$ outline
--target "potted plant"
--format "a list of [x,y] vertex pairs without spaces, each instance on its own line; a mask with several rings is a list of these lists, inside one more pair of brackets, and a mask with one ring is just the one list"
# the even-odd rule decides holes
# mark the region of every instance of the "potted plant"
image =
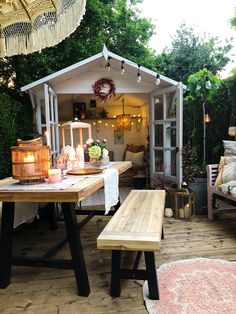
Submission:
[[197,163],[198,158],[196,148],[191,145],[189,140],[184,146],[182,151],[183,161],[183,175],[186,182],[189,190],[195,194],[195,200],[196,214],[206,214],[207,198],[207,186],[206,171],[203,165],[199,166]]

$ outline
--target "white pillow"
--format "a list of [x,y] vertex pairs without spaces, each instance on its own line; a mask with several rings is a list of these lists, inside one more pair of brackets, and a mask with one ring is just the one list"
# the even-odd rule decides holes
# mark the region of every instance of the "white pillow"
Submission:
[[235,156],[236,154],[236,141],[224,140],[223,139],[224,151],[224,155],[227,156]]
[[125,161],[132,161],[132,163],[139,164],[139,165],[143,165],[144,153],[144,151],[138,152],[137,153],[131,152],[127,150],[126,153],[125,157]]

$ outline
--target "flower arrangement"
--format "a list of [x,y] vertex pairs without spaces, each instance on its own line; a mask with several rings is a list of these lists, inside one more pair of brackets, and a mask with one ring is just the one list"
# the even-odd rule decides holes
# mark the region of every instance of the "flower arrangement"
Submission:
[[96,139],[96,140],[89,138],[84,145],[85,152],[86,151],[87,151],[90,158],[99,159],[101,159],[103,156],[103,150],[106,149],[106,139],[103,139],[101,143],[101,141]]

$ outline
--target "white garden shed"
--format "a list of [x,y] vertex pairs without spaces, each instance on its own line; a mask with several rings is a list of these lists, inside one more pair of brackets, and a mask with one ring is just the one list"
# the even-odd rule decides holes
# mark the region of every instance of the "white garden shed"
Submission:
[[[182,136],[183,84],[166,77],[111,52],[104,46],[103,51],[95,55],[36,81],[21,88],[21,90],[29,93],[35,113],[36,128],[39,133],[48,132],[48,139],[52,155],[60,154],[61,144],[61,135],[60,124],[73,119],[75,114],[92,126],[92,137],[101,139],[106,138],[108,148],[114,151],[115,160],[122,160],[126,144],[144,144],[150,148],[150,173],[165,173],[165,176],[175,181],[179,187],[182,182]],[[114,95],[104,101],[95,94],[93,86],[102,79],[112,84]],[[131,115],[132,126],[130,131],[116,131],[116,116],[124,113]],[[103,84],[100,89],[107,94],[112,85]]]

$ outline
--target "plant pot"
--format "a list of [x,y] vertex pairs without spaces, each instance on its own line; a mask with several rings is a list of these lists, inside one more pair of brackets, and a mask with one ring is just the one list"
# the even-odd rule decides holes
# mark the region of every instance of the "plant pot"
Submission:
[[191,192],[194,192],[195,196],[195,213],[198,214],[207,214],[207,178],[196,178],[195,180],[188,183],[188,187]]

